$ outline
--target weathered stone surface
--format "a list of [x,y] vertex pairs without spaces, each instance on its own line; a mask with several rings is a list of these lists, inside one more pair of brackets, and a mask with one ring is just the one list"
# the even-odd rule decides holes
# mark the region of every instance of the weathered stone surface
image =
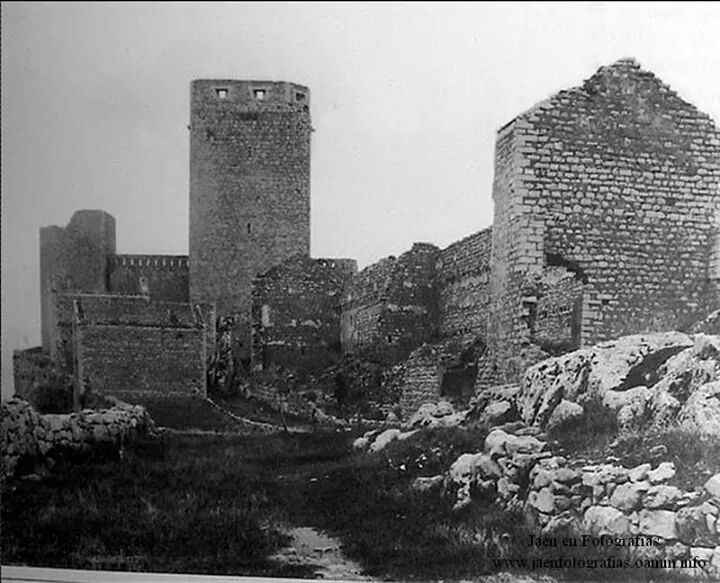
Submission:
[[718,540],[718,536],[714,529],[709,528],[706,518],[708,514],[701,506],[693,506],[679,509],[676,515],[676,522],[677,532],[679,540],[688,545],[705,546],[714,546]]
[[630,532],[630,520],[624,513],[617,509],[610,506],[591,506],[585,511],[583,523],[588,532],[596,534],[625,535]]
[[13,476],[20,456],[32,458],[49,455],[59,446],[75,449],[86,449],[94,444],[106,442],[116,443],[121,439],[131,439],[140,433],[153,434],[154,424],[143,407],[119,403],[113,408],[101,411],[85,410],[79,413],[43,415],[38,415],[28,403],[16,397],[2,403],[2,419],[0,441],[2,456],[2,476],[7,477]]
[[482,480],[482,466],[487,459],[487,455],[483,453],[469,454],[463,454],[456,459],[450,467],[446,475],[446,482],[453,485],[456,489],[456,499],[454,507],[457,509],[465,506],[471,502],[471,493],[473,486],[477,486],[482,489],[488,488],[493,484],[492,480]]
[[704,435],[716,435],[720,436],[720,381],[715,381],[699,386],[689,397],[679,413],[678,418],[679,422]]
[[638,512],[639,518],[639,533],[644,535],[661,537],[665,539],[678,539],[676,525],[676,513],[668,510],[653,510],[643,509]]
[[354,440],[352,445],[353,449],[359,450],[363,450],[368,448],[370,441],[367,437],[359,437]]
[[[659,372],[661,378],[654,388],[655,392],[652,398],[648,403],[648,408],[654,424],[660,426],[664,426],[674,421],[689,397],[703,385],[720,379],[720,337],[708,336],[700,334],[694,338],[693,346],[672,357],[662,366]],[[698,398],[696,406],[702,409],[702,398]],[[691,412],[688,418],[692,418]]]
[[649,482],[627,482],[616,487],[610,497],[610,504],[615,507],[625,512],[629,512],[639,507],[643,495],[650,487]]
[[720,500],[720,472],[708,479],[704,485],[704,490],[713,497],[718,500]]
[[437,475],[430,477],[419,477],[414,480],[411,485],[412,489],[419,492],[430,492],[435,490],[439,490],[442,486],[445,478],[441,475]]
[[528,504],[537,510],[546,514],[550,514],[554,512],[555,508],[555,497],[552,493],[549,488],[545,487],[538,491],[531,491],[528,498]]
[[558,405],[556,406],[549,419],[546,426],[546,430],[550,431],[574,419],[578,419],[583,415],[584,411],[582,406],[565,399],[562,399]]
[[578,403],[594,394],[615,404],[618,408],[632,403],[632,410],[641,409],[648,396],[647,390],[637,389],[623,399],[618,393],[642,384],[644,379],[654,380],[662,363],[675,354],[691,346],[693,342],[688,335],[677,332],[627,336],[614,341],[605,342],[588,349],[577,350],[566,355],[548,359],[529,368],[524,375],[517,401],[521,417],[525,423],[546,426],[557,406],[564,400]]
[[416,431],[403,432],[398,429],[388,429],[380,433],[374,440],[368,449],[374,453],[380,451],[392,442],[399,439],[401,441],[407,439],[416,433]]
[[642,505],[646,508],[651,509],[672,508],[677,501],[682,497],[683,492],[678,487],[659,484],[648,488],[642,498]]
[[650,471],[652,467],[650,463],[645,463],[637,466],[633,468],[628,471],[628,477],[631,481],[636,482],[644,480],[647,476],[649,470]]
[[662,462],[656,469],[649,471],[647,476],[649,481],[654,484],[666,481],[674,477],[676,472],[674,462]]

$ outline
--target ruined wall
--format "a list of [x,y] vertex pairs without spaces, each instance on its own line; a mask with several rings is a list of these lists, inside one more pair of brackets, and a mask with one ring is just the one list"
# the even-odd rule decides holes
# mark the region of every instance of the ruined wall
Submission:
[[51,288],[56,290],[101,293],[107,291],[108,257],[116,252],[115,218],[101,210],[82,210],[75,212],[66,227],[51,226],[40,229],[40,268],[42,341],[44,350],[49,350],[52,334],[50,322],[52,318],[50,300]]
[[132,255],[122,254],[109,257],[109,291],[119,294],[140,295],[147,295],[153,300],[171,302],[189,302],[189,279],[188,256],[144,255]]
[[341,354],[340,341],[340,303],[343,291],[358,268],[355,260],[339,259],[312,259],[300,254],[271,269],[253,282],[252,322],[253,330],[253,369],[262,370],[275,365],[289,369],[300,369],[305,372],[317,371],[337,361]]
[[1,403],[0,450],[2,454],[2,463],[0,467],[0,477],[4,479],[12,477],[18,469],[19,463],[23,458],[37,461],[46,456],[52,456],[58,450],[66,449],[77,450],[88,450],[100,444],[114,444],[119,445],[141,435],[148,435],[154,433],[154,423],[144,408],[120,403],[111,408],[98,411],[88,410],[67,414],[52,414],[40,415],[26,402],[17,396]]
[[433,244],[415,243],[411,249],[397,258],[389,257],[361,271],[351,282],[348,291],[343,298],[341,332],[343,351],[347,353],[367,353],[391,362],[396,362],[404,358],[415,348],[437,336],[438,320],[438,300],[436,270],[435,266],[439,251]]
[[393,383],[396,385],[390,388],[399,395],[397,411],[398,409],[401,419],[408,419],[423,403],[439,401],[442,376],[442,368],[440,364],[441,356],[437,348],[427,344],[415,350],[408,359],[397,365],[393,371]]
[[[562,92],[525,113],[500,130],[496,148],[496,169],[493,195],[495,202],[491,285],[493,293],[489,338],[500,365],[532,343],[531,321],[538,300],[526,293],[533,277],[549,264],[562,264],[585,276],[581,315],[581,345],[585,345],[627,333],[681,328],[693,319],[707,292],[708,262],[714,237],[714,223],[720,178],[720,141],[714,123],[633,61],[624,60],[602,68],[581,87]],[[511,377],[519,371],[506,371]]]
[[191,86],[190,159],[190,210],[189,257],[191,302],[216,302],[219,316],[240,314],[235,351],[241,359],[249,357],[251,286],[252,279],[297,253],[310,255],[310,151],[311,125],[309,109],[309,90],[302,86],[284,82],[218,80],[195,80]]
[[492,226],[452,244],[440,252],[437,264],[437,270],[439,301],[439,329],[441,337],[458,337],[468,341],[477,338],[486,339],[490,300],[490,259],[492,243]]
[[41,387],[50,386],[56,379],[56,368],[52,360],[40,347],[13,351],[13,366],[15,395],[30,402],[34,401],[36,393]]
[[532,341],[549,354],[557,354],[580,348],[580,340],[584,283],[578,275],[560,266],[549,266],[544,269],[538,282],[537,291],[537,302],[530,325]]

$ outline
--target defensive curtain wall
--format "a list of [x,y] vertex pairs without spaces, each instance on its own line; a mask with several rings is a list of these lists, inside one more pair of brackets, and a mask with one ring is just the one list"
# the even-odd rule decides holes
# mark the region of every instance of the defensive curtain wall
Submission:
[[[525,366],[545,357],[629,333],[683,329],[718,307],[720,135],[713,121],[632,60],[626,59],[600,69],[581,86],[558,93],[501,127],[496,141],[493,226],[442,249],[420,242],[398,257],[389,257],[356,273],[353,261],[309,258],[309,172],[310,140],[309,91],[291,83],[211,80],[194,82],[191,89],[190,257],[115,255],[115,220],[103,211],[79,211],[66,226],[41,229],[43,349],[57,356],[58,319],[52,319],[53,292],[144,296],[148,302],[185,302],[190,313],[201,303],[218,305],[218,316],[234,318],[233,353],[257,370],[276,364],[292,371],[337,361],[339,353],[382,361],[389,369],[388,391],[396,396],[413,390],[412,404],[444,394],[466,397],[479,387],[515,381]],[[186,350],[209,350],[207,318],[200,317],[207,328]]]

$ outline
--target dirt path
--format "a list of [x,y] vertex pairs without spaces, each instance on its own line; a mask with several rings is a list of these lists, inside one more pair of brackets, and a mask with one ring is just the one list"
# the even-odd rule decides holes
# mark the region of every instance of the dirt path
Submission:
[[310,527],[296,527],[286,532],[293,538],[290,545],[276,554],[271,558],[285,564],[303,566],[312,565],[316,567],[315,573],[318,578],[325,579],[353,581],[375,581],[376,579],[363,575],[360,566],[356,563],[345,557],[341,550],[340,543],[337,539],[321,533],[317,529]]

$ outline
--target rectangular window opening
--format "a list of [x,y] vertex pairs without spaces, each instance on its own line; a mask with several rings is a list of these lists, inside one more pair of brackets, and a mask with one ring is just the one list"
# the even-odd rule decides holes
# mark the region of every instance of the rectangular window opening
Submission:
[[216,94],[219,99],[226,99],[228,95],[228,90],[225,88],[219,88],[215,90]]
[[301,92],[297,92],[296,95],[296,101],[301,102],[305,100],[305,94]]
[[262,89],[256,89],[253,91],[254,97],[258,100],[264,100],[266,96],[266,90]]

